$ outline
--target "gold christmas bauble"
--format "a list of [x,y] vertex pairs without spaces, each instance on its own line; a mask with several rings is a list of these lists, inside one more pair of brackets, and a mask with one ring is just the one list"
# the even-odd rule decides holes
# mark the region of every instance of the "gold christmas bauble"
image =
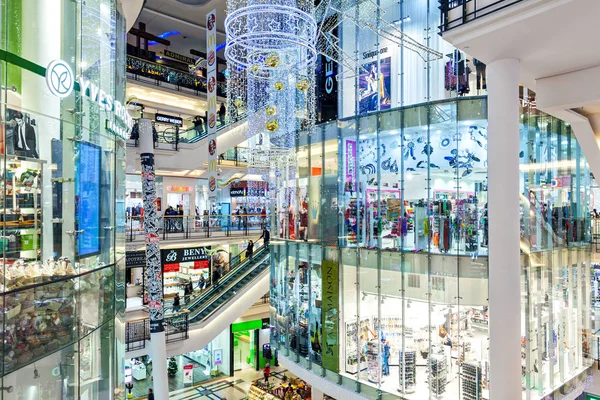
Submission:
[[252,69],[251,67],[252,72],[257,73],[259,70],[259,66],[260,65],[256,64],[252,66]]
[[274,106],[267,106],[265,110],[267,116],[272,116],[276,114],[276,107]]
[[266,123],[266,129],[271,132],[273,132],[277,130],[278,128],[278,121],[274,119],[272,119]]
[[310,84],[308,79],[303,79],[301,80],[296,82],[296,86],[299,91],[304,91],[308,90]]
[[241,107],[243,105],[243,101],[241,99],[237,98],[233,100],[235,101],[233,102],[236,107]]
[[279,66],[280,62],[280,57],[276,53],[272,53],[266,58],[265,63],[268,67],[275,68]]
[[284,88],[284,84],[281,81],[277,81],[273,86],[275,90],[280,91]]

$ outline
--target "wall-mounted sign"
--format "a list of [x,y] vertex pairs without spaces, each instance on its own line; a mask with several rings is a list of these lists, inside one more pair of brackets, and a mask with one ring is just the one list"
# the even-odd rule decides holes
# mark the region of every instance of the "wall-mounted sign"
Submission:
[[173,116],[168,115],[159,113],[155,113],[155,121],[157,122],[175,125],[179,126],[183,126],[183,119],[179,117]]
[[551,188],[571,186],[571,176],[560,176],[551,180]]
[[[129,131],[133,126],[133,120],[126,108],[120,102],[109,95],[88,79],[80,75],[77,79],[81,95],[87,97],[93,102],[97,103],[101,108],[109,112],[113,113],[117,120]],[[71,69],[68,63],[62,60],[54,60],[49,63],[47,67],[45,76],[47,85],[50,92],[56,96],[61,98],[69,96],[75,86],[75,80]],[[110,132],[115,134],[115,131]]]
[[246,188],[239,188],[233,189],[232,187],[230,190],[230,197],[245,197],[246,195]]
[[195,248],[175,249],[161,250],[161,258],[163,264],[177,264],[185,262],[193,262],[203,260],[210,260],[210,256],[207,252],[205,247],[197,247]]
[[130,367],[125,367],[124,375],[125,379],[125,382],[123,383],[127,384],[132,383],[132,368]]
[[127,251],[126,254],[126,266],[127,268],[136,267],[142,267],[146,265],[146,254],[145,250],[140,250],[142,251]]
[[195,64],[196,60],[194,58],[179,54],[165,49],[163,53],[165,57],[167,57],[188,64]]
[[375,50],[363,53],[363,59],[371,58],[377,56],[377,54],[382,54],[387,53],[388,49],[387,47],[384,47],[378,50]]
[[184,186],[171,185],[167,186],[167,191],[172,192],[180,192],[189,193],[193,191],[193,187],[189,186]]

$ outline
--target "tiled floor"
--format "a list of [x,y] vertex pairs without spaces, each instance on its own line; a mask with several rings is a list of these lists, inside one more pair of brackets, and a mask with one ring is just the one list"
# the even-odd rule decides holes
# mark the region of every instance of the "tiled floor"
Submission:
[[[263,379],[262,371],[256,371],[252,369],[248,369],[236,372],[234,377],[230,377],[183,389],[171,391],[169,398],[171,400],[193,400],[197,399],[224,400],[239,400],[247,397],[247,393],[252,383],[257,380]],[[280,381],[287,370],[280,367],[273,367],[271,370],[271,380]]]

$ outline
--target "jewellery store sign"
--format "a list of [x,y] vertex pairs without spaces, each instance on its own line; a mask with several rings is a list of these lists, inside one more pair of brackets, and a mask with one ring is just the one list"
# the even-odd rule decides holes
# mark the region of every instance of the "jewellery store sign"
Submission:
[[186,263],[194,269],[209,268],[210,255],[205,247],[197,247],[195,248],[173,249],[165,249],[161,250],[161,258],[164,272],[179,272],[181,264]]
[[70,95],[75,87],[75,81],[77,81],[81,95],[87,97],[93,102],[97,103],[100,108],[114,114],[117,120],[122,126],[117,125],[109,119],[106,120],[106,129],[112,133],[124,139],[127,139],[127,133],[133,128],[133,120],[127,111],[126,107],[91,81],[83,76],[79,76],[75,79],[73,72],[68,63],[62,60],[54,60],[49,63],[46,69],[45,77],[47,86],[51,93],[60,98],[64,98]]

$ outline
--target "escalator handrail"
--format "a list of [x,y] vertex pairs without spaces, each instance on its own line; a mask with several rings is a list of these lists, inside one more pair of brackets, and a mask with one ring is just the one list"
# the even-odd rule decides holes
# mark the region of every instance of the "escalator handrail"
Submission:
[[[179,143],[185,143],[189,142],[194,139],[199,138],[195,141],[201,140],[207,136],[208,136],[208,131],[205,129],[201,132],[192,137],[188,138],[180,138],[184,134],[196,130],[196,127],[191,127],[184,130],[179,131],[180,140],[179,138]],[[237,119],[232,119],[228,120],[225,124],[218,124],[216,130],[219,131],[228,127],[238,122],[242,121],[246,119],[246,113],[238,115]],[[170,132],[169,132],[169,136],[175,136],[175,128],[169,127],[159,133],[159,137],[163,143],[171,144],[175,143],[173,139],[168,139],[166,135],[167,131],[173,131],[172,135]]]
[[[234,281],[222,286],[223,285],[219,284],[219,293],[215,296],[211,297],[209,301],[203,302],[203,304],[199,307],[194,310],[190,311],[190,318],[189,316],[190,323],[197,322],[202,322],[200,321],[193,321],[200,313],[213,304],[214,301],[228,291],[239,282],[247,276],[257,268],[263,265],[266,260],[268,259],[269,255],[269,251],[264,251],[257,254],[250,260],[256,262],[253,262],[251,267],[242,274],[234,279]],[[220,308],[220,306],[212,310],[211,314]]]

